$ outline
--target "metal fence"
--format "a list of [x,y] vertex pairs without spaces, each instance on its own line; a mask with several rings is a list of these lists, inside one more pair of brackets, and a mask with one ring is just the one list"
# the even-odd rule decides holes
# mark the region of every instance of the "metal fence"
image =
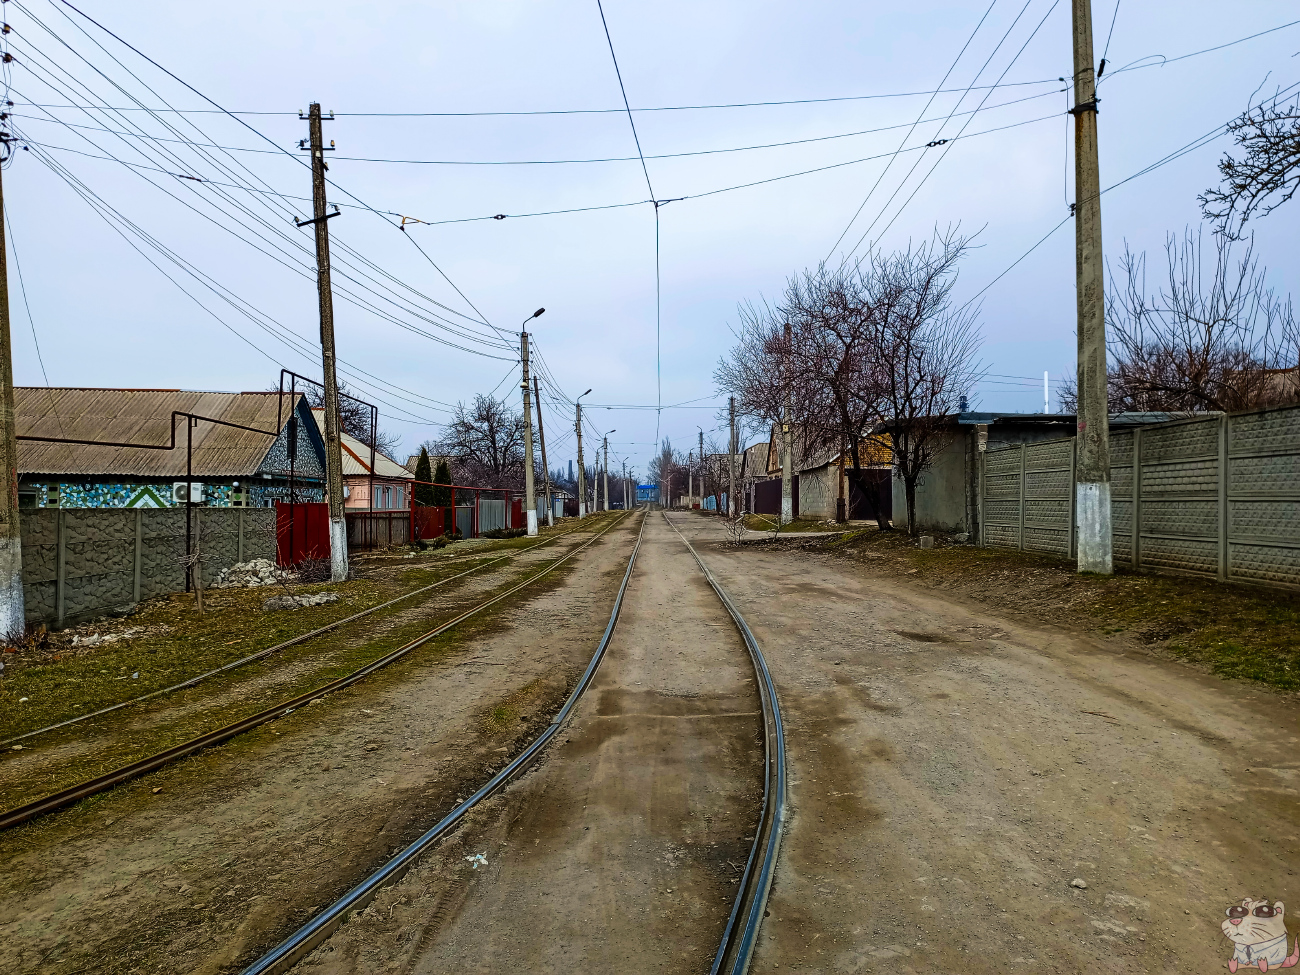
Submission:
[[[1250,584],[1300,588],[1300,406],[1194,418],[1113,430],[1110,436],[1113,550],[1116,563],[1140,569],[1189,573]],[[981,527],[983,544],[1075,556],[1074,439],[1010,447],[985,454],[981,468]]]

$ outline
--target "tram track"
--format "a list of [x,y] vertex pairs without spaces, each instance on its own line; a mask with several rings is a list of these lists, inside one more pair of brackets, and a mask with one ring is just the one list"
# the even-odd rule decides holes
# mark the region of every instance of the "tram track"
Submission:
[[[12,828],[169,765],[181,759],[223,743],[255,728],[285,716],[300,707],[357,683],[489,608],[518,593],[571,559],[624,521],[625,514],[522,581],[443,622],[378,658],[342,676],[253,714],[40,798],[0,813],[0,831]],[[329,626],[333,628],[381,608],[382,604]],[[521,554],[568,535],[570,531],[514,554]],[[322,628],[294,639],[297,643],[328,630]],[[423,590],[415,590],[388,603],[399,602]],[[460,575],[477,571],[481,565]]]
[[[522,775],[561,731],[594,678],[610,644],[636,564],[649,515],[643,521],[607,623],[590,661],[565,703],[541,734],[476,792],[458,804],[434,826],[268,952],[241,971],[241,975],[281,975],[329,939],[347,917],[365,909],[383,889],[400,881],[423,855],[456,830],[473,809]],[[753,666],[761,704],[764,735],[764,769],[762,806],[752,846],[709,975],[742,975],[748,968],[762,919],[784,822],[786,775],[784,739],[778,700],[760,648],[738,610],[690,543],[665,515],[665,520],[676,531],[738,629]]]
[[426,585],[421,586],[371,607],[199,674],[177,683],[85,714],[80,715],[5,739],[0,741],[0,749],[5,747],[116,712],[160,697],[193,687],[212,677],[235,670],[301,644],[392,607],[417,596],[427,593],[504,561],[511,560],[573,534],[580,529],[575,527],[534,544],[479,563],[468,569]]

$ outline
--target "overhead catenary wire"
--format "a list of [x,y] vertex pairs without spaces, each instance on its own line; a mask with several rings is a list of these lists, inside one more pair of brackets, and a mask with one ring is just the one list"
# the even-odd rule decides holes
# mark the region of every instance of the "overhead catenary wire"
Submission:
[[597,0],[598,10],[608,45],[629,122],[654,211],[655,251],[656,331],[656,384],[658,401],[662,401],[661,326],[661,248],[659,211],[664,202],[658,199],[653,188],[624,84],[601,1]]

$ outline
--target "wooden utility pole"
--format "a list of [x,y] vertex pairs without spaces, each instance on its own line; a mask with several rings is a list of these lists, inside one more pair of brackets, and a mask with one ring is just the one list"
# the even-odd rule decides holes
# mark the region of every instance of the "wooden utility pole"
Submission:
[[739,510],[735,489],[736,475],[736,456],[738,452],[738,442],[736,424],[735,399],[733,395],[729,400],[729,419],[730,423],[729,452],[728,514],[732,517],[739,517]]
[[546,518],[548,527],[553,527],[554,523],[552,494],[549,477],[549,469],[545,444],[539,381],[538,377],[534,377],[533,381],[537,414],[538,432],[544,472],[544,486],[546,509]]
[[525,426],[525,505],[527,532],[528,536],[535,536],[539,533],[534,485],[534,462],[532,428],[531,386],[529,375],[529,344],[527,331],[521,331],[521,348],[522,378],[521,385]]
[[[12,351],[7,281],[7,264],[3,217],[3,192],[0,186],[0,449],[6,482],[0,494],[0,638],[18,639],[25,631],[25,607],[22,577],[21,541],[18,503],[15,404],[12,369]],[[12,153],[12,146],[6,137],[3,148],[6,157]]]
[[339,409],[330,269],[328,219],[339,215],[339,210],[327,214],[325,174],[328,169],[322,153],[334,149],[323,145],[321,108],[319,103],[311,103],[308,116],[313,187],[313,219],[297,222],[298,226],[313,224],[318,271],[318,294],[323,373],[325,426],[326,490],[329,508],[330,528],[331,581],[342,582],[348,577],[347,531],[343,508],[343,488]]
[[782,439],[782,493],[780,525],[790,524],[794,519],[792,489],[792,446],[790,376],[789,360],[791,355],[792,327],[787,322],[784,329],[785,345],[785,392],[781,433]]
[[1109,574],[1113,572],[1106,350],[1096,88],[1092,31],[1091,0],[1073,0],[1074,87],[1076,104],[1070,111],[1075,116],[1077,337],[1078,344],[1076,470],[1077,565],[1080,572]]

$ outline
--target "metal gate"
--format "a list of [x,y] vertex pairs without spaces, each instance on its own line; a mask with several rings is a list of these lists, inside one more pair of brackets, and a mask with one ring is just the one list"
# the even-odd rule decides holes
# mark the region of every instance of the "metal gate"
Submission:
[[506,501],[502,499],[492,499],[484,498],[479,501],[479,533],[506,528]]

